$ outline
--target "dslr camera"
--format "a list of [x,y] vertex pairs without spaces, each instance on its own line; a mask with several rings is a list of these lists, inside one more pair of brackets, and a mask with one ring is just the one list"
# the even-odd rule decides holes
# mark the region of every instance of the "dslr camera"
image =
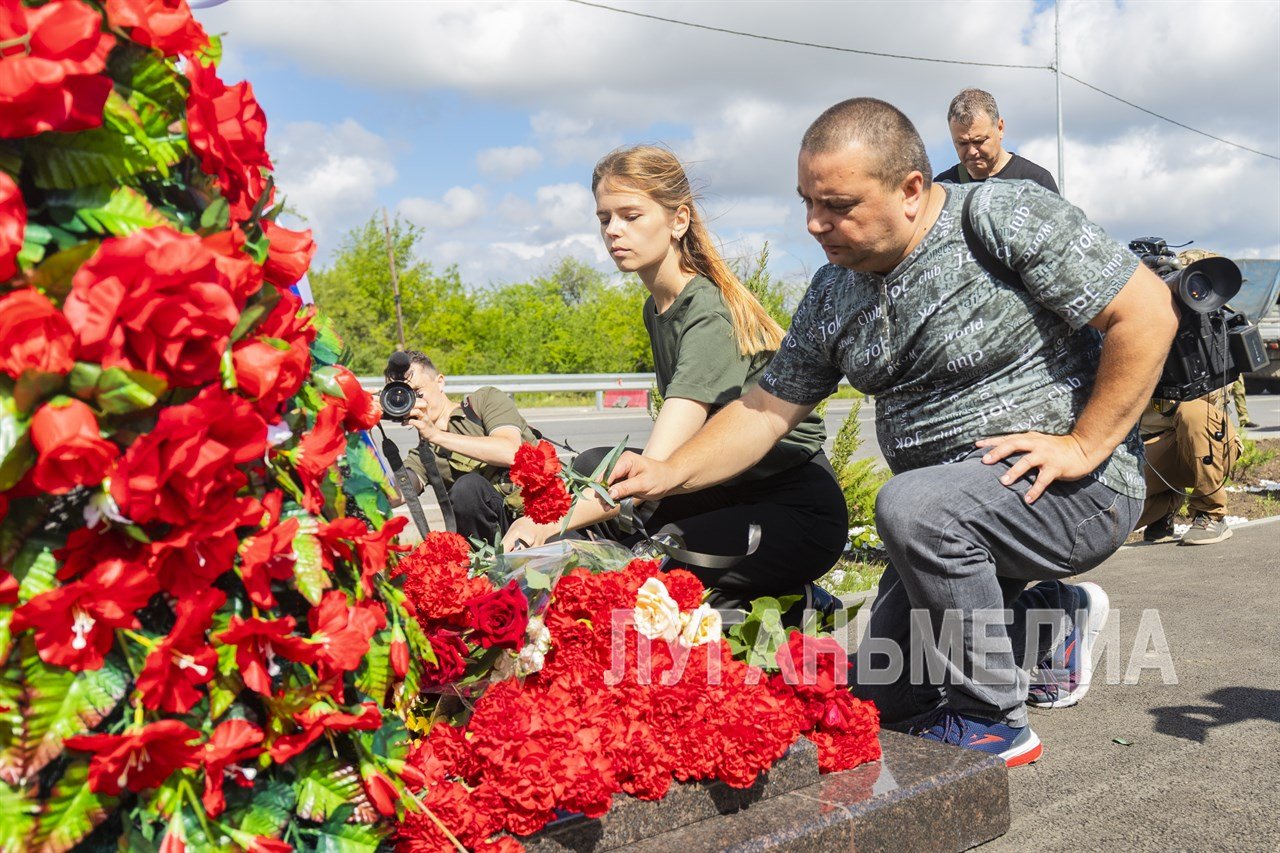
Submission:
[[1145,264],[1163,278],[1171,289],[1179,306],[1180,320],[1173,344],[1153,396],[1163,400],[1183,401],[1199,398],[1210,392],[1230,385],[1238,375],[1255,370],[1268,362],[1259,329],[1248,317],[1231,309],[1227,303],[1241,288],[1242,274],[1235,263],[1224,257],[1207,257],[1184,266],[1162,238],[1146,237],[1131,241],[1128,246]]
[[397,351],[390,356],[385,373],[387,380],[379,396],[379,402],[383,413],[382,419],[402,424],[412,412],[418,399],[417,394],[407,381],[407,373],[411,364],[411,359],[405,352]]

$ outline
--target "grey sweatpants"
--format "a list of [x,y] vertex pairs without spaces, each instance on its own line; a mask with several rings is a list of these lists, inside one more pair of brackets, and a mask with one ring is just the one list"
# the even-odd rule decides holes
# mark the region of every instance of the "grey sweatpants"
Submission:
[[[1024,726],[1030,670],[1069,629],[1078,604],[1075,588],[1059,580],[1093,569],[1120,547],[1140,516],[1143,501],[1117,493],[1091,477],[1072,482],[1055,482],[1029,507],[1023,499],[1032,482],[1030,475],[1007,487],[998,481],[1014,460],[986,466],[979,451],[962,461],[897,474],[879,491],[875,520],[891,561],[881,580],[855,666],[855,693],[878,704],[883,724],[904,729],[945,705],[960,713]],[[1027,589],[1028,582],[1047,581]]]

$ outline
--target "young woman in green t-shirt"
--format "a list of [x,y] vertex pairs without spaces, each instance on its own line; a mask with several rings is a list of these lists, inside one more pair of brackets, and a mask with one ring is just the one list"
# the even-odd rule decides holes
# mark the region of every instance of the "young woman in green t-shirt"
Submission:
[[[643,308],[663,404],[643,454],[664,460],[695,433],[709,417],[755,382],[780,344],[784,332],[736,277],[714,245],[698,211],[686,173],[674,154],[661,147],[641,146],[613,151],[598,163],[591,179],[603,241],[619,270],[636,273],[651,295]],[[650,533],[674,533],[682,539],[686,550],[717,556],[746,552],[750,524],[761,526],[759,549],[728,569],[689,568],[714,590],[716,606],[736,606],[753,597],[795,592],[824,573],[835,563],[847,540],[847,513],[841,492],[821,448],[826,436],[821,419],[811,414],[754,467],[731,481],[694,493],[665,498],[647,523]],[[513,524],[503,541],[509,547],[538,544],[557,533],[560,525],[536,525],[524,517]],[[569,524],[575,529],[606,521],[618,513],[601,502],[578,502]],[[606,449],[585,451],[575,463],[582,470],[592,470]]]

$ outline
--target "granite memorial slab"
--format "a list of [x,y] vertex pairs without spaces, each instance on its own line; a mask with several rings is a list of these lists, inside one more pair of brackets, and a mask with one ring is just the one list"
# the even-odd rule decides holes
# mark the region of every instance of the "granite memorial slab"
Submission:
[[996,756],[921,741],[895,732],[881,731],[882,760],[843,772],[818,776],[812,745],[803,742],[751,789],[736,790],[719,783],[677,784],[665,800],[651,803],[620,797],[609,813],[597,821],[578,817],[556,823],[524,842],[530,851],[601,851],[624,849],[632,853],[781,850],[794,851],[879,850],[965,850],[1007,832],[1010,821],[1007,768]]

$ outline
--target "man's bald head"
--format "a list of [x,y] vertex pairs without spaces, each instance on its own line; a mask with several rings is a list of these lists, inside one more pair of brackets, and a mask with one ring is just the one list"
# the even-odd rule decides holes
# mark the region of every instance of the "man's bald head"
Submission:
[[860,146],[876,155],[874,176],[887,186],[897,186],[913,171],[919,171],[924,177],[923,189],[927,190],[931,183],[931,167],[922,139],[911,121],[893,105],[877,99],[863,97],[843,101],[827,109],[810,126],[802,139],[802,150],[814,153],[832,153],[854,146]]

